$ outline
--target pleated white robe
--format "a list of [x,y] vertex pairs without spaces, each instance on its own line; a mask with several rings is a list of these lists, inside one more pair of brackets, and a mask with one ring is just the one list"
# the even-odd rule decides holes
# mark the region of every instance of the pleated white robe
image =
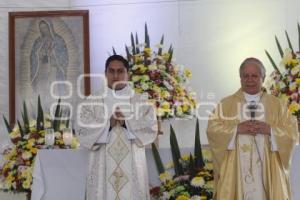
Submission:
[[[78,116],[84,125],[78,125],[77,131],[79,135],[78,137],[81,145],[91,150],[90,153],[89,170],[87,180],[86,200],[113,200],[117,199],[124,200],[146,200],[150,199],[148,184],[148,176],[146,159],[145,154],[145,145],[152,143],[155,139],[157,135],[157,124],[156,117],[153,106],[142,100],[141,96],[136,94],[131,97],[127,103],[132,107],[128,110],[133,116],[132,118],[125,120],[126,128],[118,125],[109,130],[110,124],[109,119],[112,112],[112,102],[116,102],[121,99],[116,100],[110,89],[106,98],[95,100],[90,100],[88,104],[84,103]],[[121,91],[120,90],[118,95],[126,94],[132,91],[127,87]],[[103,116],[104,110],[103,105],[107,106],[108,117]],[[99,124],[105,124],[101,127],[93,126]],[[92,125],[86,128],[86,124]],[[124,110],[124,114],[128,115]]]

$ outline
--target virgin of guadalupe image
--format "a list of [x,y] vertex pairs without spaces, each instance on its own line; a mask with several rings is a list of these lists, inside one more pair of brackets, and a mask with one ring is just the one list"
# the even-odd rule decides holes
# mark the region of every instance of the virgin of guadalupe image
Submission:
[[[17,76],[16,85],[20,95],[19,100],[15,105],[21,105],[24,99],[32,108],[33,113],[37,104],[38,94],[41,98],[42,104],[44,110],[49,113],[52,106],[57,103],[57,99],[68,95],[73,94],[65,100],[74,105],[75,105],[77,101],[76,97],[77,83],[77,79],[80,74],[83,73],[83,55],[79,54],[79,52],[83,52],[82,37],[82,27],[77,18],[46,17],[42,18],[33,18],[32,20],[22,21],[18,21],[19,32],[25,30],[23,35],[18,36],[17,41],[20,41],[20,52],[19,63],[20,67],[16,67],[20,70],[16,72]],[[51,91],[51,85],[55,81],[59,81],[59,83],[55,84]]]
[[[40,32],[40,36],[34,41],[32,49],[30,55],[30,72],[31,84],[34,91],[44,91],[46,95],[47,93],[50,94],[50,86],[53,80],[60,81],[64,81],[66,78],[66,69],[68,65],[68,50],[65,42],[63,38],[55,32],[48,22],[42,19],[38,24]],[[59,95],[62,95],[63,88],[59,88],[58,91]]]

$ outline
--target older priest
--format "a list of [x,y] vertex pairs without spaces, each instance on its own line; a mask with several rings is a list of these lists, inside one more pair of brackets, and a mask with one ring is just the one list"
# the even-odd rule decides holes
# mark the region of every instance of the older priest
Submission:
[[209,143],[213,152],[215,171],[216,188],[214,199],[219,200],[291,200],[291,193],[289,175],[291,158],[295,145],[298,140],[298,131],[296,118],[289,113],[286,106],[277,98],[268,94],[262,90],[262,84],[265,77],[265,69],[262,63],[256,58],[248,58],[240,65],[240,72],[241,88],[234,94],[223,99],[216,108],[208,123],[207,132]]
[[87,178],[87,200],[114,200],[118,199],[123,200],[146,200],[150,199],[148,184],[148,177],[145,153],[145,145],[152,143],[155,139],[157,134],[157,124],[156,117],[153,106],[149,104],[133,91],[126,82],[128,79],[128,63],[122,56],[114,55],[107,59],[105,69],[105,73],[107,80],[107,95],[99,99],[95,99],[89,98],[81,104],[81,111],[79,115],[79,125],[78,130],[80,143],[84,146],[91,150],[89,165],[89,174]]

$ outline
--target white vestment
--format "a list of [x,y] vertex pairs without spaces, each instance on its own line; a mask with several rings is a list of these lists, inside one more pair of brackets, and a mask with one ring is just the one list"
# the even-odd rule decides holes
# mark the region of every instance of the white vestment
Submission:
[[[243,197],[244,200],[267,200],[266,196],[265,187],[263,183],[263,178],[262,167],[264,156],[263,145],[264,147],[264,135],[258,134],[254,136],[245,134],[239,136],[239,153],[241,169],[241,176],[243,192],[244,192]],[[244,96],[247,103],[253,102],[255,104],[259,106],[260,102],[261,95],[260,93],[253,95],[248,94],[244,92]],[[242,109],[241,122],[250,119],[250,114],[248,109],[245,105]],[[259,115],[254,118],[260,121],[265,121],[264,110],[259,108]],[[270,142],[271,140],[271,151],[277,150],[276,142],[271,132]],[[235,149],[236,132],[230,143],[228,149]],[[256,114],[257,116],[257,111],[254,111]]]
[[[81,105],[79,117],[80,122],[77,130],[79,135],[78,137],[81,145],[91,150],[89,165],[89,171],[87,179],[87,189],[86,200],[113,200],[117,199],[124,200],[146,200],[150,199],[148,184],[148,176],[146,159],[145,154],[145,145],[152,143],[155,139],[157,135],[157,122],[154,107],[141,98],[142,95],[134,94],[132,89],[127,86],[113,95],[114,91],[108,89],[108,95],[104,98],[92,100],[88,99]],[[128,119],[125,120],[126,128],[122,126],[117,125],[110,130],[110,123],[109,119],[114,111],[114,105],[119,102],[118,106],[122,112]],[[122,98],[129,94],[131,98]]]

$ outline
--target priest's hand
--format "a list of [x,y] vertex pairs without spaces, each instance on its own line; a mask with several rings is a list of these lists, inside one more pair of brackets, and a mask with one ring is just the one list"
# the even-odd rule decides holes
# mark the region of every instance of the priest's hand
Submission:
[[254,123],[252,122],[254,121],[248,120],[246,121],[244,121],[238,124],[237,129],[237,134],[243,134],[256,135],[256,128]]
[[262,134],[269,135],[270,137],[271,132],[271,128],[269,124],[266,123],[261,121],[256,120],[254,121],[257,134]]
[[249,120],[242,122],[239,125],[238,123],[237,132],[239,134],[247,134],[251,135],[262,134],[270,135],[271,131],[270,125],[264,122],[256,120]]
[[119,107],[117,107],[115,112],[113,114],[110,119],[110,126],[113,127],[117,124],[120,124],[121,126],[124,125],[125,121],[124,122],[125,117],[121,111]]

